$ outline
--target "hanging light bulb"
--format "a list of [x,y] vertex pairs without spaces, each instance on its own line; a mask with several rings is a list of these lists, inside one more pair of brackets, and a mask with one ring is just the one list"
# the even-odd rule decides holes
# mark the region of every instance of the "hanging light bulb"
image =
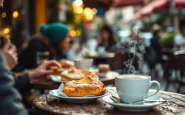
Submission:
[[13,18],[17,18],[19,14],[18,11],[14,11],[13,14]]
[[3,32],[5,33],[3,34],[7,34],[11,31],[10,30],[9,28],[5,28]]
[[83,1],[81,0],[75,0],[76,7],[77,6],[79,6],[83,4]]
[[5,18],[6,16],[6,12],[3,12],[1,15],[2,18]]

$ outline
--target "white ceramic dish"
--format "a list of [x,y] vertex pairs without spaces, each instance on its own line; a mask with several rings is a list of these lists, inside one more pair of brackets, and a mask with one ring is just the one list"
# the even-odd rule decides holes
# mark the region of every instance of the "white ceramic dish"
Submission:
[[[114,102],[110,97],[112,95],[108,95],[103,97],[102,96],[101,101],[102,101],[111,105],[120,110],[134,112],[146,111],[154,107],[164,103],[165,102],[161,102],[145,103],[140,103],[132,104],[118,103]],[[148,100],[163,100],[162,98],[155,95],[156,96],[149,97]],[[113,94],[113,95],[118,97],[118,94]]]
[[49,93],[51,95],[59,98],[67,102],[76,103],[85,103],[95,101],[99,98],[100,98],[107,95],[108,93],[107,91],[104,95],[98,96],[92,96],[78,97],[70,97],[62,95],[58,93],[58,89],[54,89],[56,90],[50,90]]
[[93,62],[93,59],[83,58],[85,59],[77,59],[73,62],[75,62],[75,67],[79,69],[88,69],[92,66]]
[[[65,83],[69,81],[62,81],[60,76],[58,75],[50,75],[50,77],[53,82],[60,83]],[[98,78],[100,77],[96,76],[97,79],[100,79]]]

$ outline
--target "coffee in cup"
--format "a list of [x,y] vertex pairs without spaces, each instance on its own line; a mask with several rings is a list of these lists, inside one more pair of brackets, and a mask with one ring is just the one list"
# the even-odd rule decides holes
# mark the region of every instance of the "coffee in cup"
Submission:
[[[155,81],[151,81],[151,77],[147,75],[142,75],[136,74],[138,75],[132,74],[125,74],[123,75],[119,75],[115,77],[115,83],[118,94],[121,100],[125,103],[129,103],[141,100],[143,100],[154,95],[158,93],[160,89],[160,83],[154,80]],[[157,89],[154,93],[150,94],[148,94],[148,92],[153,83],[154,84],[157,85]]]

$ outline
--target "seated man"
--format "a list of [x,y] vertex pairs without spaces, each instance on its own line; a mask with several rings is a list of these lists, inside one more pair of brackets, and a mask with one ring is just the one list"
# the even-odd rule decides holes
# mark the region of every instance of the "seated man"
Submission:
[[[26,110],[21,102],[21,97],[15,88],[16,88],[22,93],[28,91],[30,88],[30,83],[33,82],[37,82],[37,81],[46,79],[45,75],[52,74],[54,70],[50,70],[50,66],[55,66],[60,67],[60,64],[55,61],[49,61],[43,62],[40,66],[33,70],[29,72],[24,75],[17,77],[13,77],[10,71],[17,63],[17,58],[16,47],[12,44],[11,44],[10,40],[7,40],[0,51],[0,95],[1,100],[0,105],[0,114],[3,115],[27,115],[27,111]],[[3,54],[5,58],[5,60],[4,61]]]
[[185,27],[183,27],[182,29],[181,27],[180,33],[175,36],[174,43],[175,46],[173,47],[180,48],[184,48],[185,44]]
[[[28,114],[21,101],[21,96],[13,86],[14,86],[14,82],[16,82],[15,85],[19,90],[24,89],[25,86],[25,89],[29,87],[30,82],[34,82],[38,80],[39,79],[43,79],[46,77],[42,77],[53,72],[52,70],[49,70],[50,66],[53,65],[60,67],[60,66],[57,62],[53,61],[49,61],[42,64],[39,67],[25,75],[21,77],[14,77],[14,80],[9,70],[11,70],[17,63],[16,48],[9,42],[11,41],[7,41],[5,45],[0,52],[0,114],[3,115],[26,115]],[[0,7],[3,7],[3,1],[5,0],[0,0]],[[6,62],[4,59],[5,56]],[[4,58],[3,56],[4,54]]]
[[[33,70],[29,72],[24,74],[24,75],[18,77],[14,77],[15,81],[15,87],[22,93],[29,90],[30,86],[31,81],[32,82],[36,82],[41,80],[45,80],[48,78],[44,77],[52,73],[53,71],[54,70],[50,70],[50,66],[55,66],[60,67],[60,64],[55,61],[46,61],[44,62],[40,65],[40,66]],[[14,68],[17,63],[17,56],[16,47],[12,44],[11,44],[10,40],[7,39],[4,46],[3,45],[2,51],[4,55],[6,63],[7,63],[9,71],[10,69],[11,71],[13,67]]]

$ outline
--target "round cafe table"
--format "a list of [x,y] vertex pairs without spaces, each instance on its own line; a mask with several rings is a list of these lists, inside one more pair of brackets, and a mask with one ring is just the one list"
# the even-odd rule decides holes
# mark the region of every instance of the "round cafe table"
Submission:
[[115,53],[104,53],[106,54],[98,55],[99,54],[95,55],[89,55],[84,57],[89,58],[90,58],[94,60],[94,65],[96,65],[104,63],[109,63],[110,59],[113,59],[115,57]]
[[[60,99],[47,94],[42,95],[34,99],[33,104],[34,111],[36,115],[61,115],[70,114],[79,115],[85,115],[89,114],[96,115],[121,115],[185,115],[185,95],[183,95],[175,93],[163,91],[160,91],[157,95],[167,100],[168,100],[168,102],[155,107],[148,111],[142,112],[127,112],[121,111],[108,104],[103,102],[100,100],[98,100],[94,102],[82,104],[78,104],[70,103],[63,101]],[[110,87],[106,89],[111,93],[115,93],[116,90],[115,87]]]

